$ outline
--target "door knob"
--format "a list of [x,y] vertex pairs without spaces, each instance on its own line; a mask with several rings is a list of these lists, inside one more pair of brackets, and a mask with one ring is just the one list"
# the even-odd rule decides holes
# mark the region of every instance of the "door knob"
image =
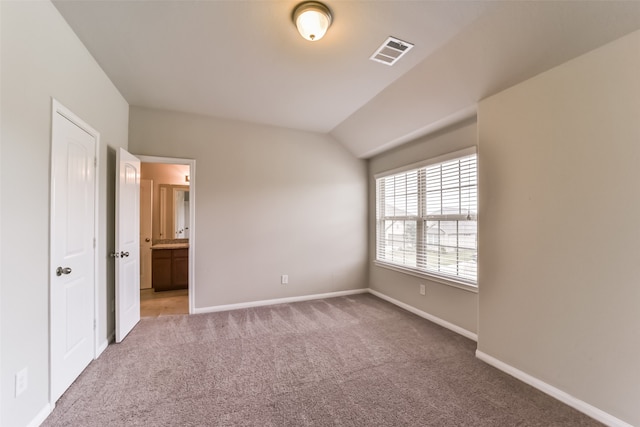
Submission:
[[145,238],[145,242],[150,242],[150,238]]
[[129,252],[122,252],[120,256],[121,256],[121,258],[127,257],[129,256]]
[[64,274],[66,275],[71,273],[73,269],[66,267],[67,268],[59,267],[56,270],[56,274],[57,276],[61,276]]
[[118,252],[113,252],[109,255],[112,257],[117,258],[120,256],[120,253]]

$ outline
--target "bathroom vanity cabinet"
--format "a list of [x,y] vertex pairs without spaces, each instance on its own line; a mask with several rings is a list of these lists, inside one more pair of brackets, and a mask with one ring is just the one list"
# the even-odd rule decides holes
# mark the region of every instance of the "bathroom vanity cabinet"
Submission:
[[181,289],[187,289],[189,272],[188,248],[152,248],[152,286],[156,292]]

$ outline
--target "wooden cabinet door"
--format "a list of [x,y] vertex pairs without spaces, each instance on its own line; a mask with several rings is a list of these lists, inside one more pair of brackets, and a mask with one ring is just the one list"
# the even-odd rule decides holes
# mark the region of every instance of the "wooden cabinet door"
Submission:
[[188,288],[189,263],[188,260],[188,249],[173,249],[172,268],[172,277],[173,285],[175,289],[184,289]]
[[172,250],[152,250],[152,283],[155,291],[164,291],[172,289]]

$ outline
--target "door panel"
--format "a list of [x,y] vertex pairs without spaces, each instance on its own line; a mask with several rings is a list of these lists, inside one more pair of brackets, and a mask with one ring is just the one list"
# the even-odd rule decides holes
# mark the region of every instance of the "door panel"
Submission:
[[79,349],[85,342],[86,336],[86,325],[83,325],[87,318],[91,316],[91,311],[86,303],[86,294],[84,286],[88,278],[81,277],[66,284],[64,292],[65,298],[66,335],[65,344],[64,358],[72,357],[73,353]]
[[140,192],[140,160],[120,147],[116,159],[118,174],[116,181],[116,322],[116,342],[121,342],[137,323],[140,319],[140,237],[139,233],[140,219]]
[[[52,120],[52,170],[51,219],[51,267],[50,278],[51,318],[51,358],[52,396],[54,403],[91,361],[95,353],[94,305],[95,301],[95,255],[94,242],[95,220],[95,157],[97,142],[97,133],[84,130],[62,114],[65,109],[55,102]],[[72,116],[69,111],[66,116]]]

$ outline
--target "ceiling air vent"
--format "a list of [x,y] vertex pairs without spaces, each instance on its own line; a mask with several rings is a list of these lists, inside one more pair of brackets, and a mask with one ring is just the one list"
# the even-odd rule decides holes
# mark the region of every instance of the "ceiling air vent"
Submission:
[[385,41],[374,53],[370,58],[371,60],[385,64],[390,66],[394,64],[415,45],[412,44],[393,37],[388,37]]

